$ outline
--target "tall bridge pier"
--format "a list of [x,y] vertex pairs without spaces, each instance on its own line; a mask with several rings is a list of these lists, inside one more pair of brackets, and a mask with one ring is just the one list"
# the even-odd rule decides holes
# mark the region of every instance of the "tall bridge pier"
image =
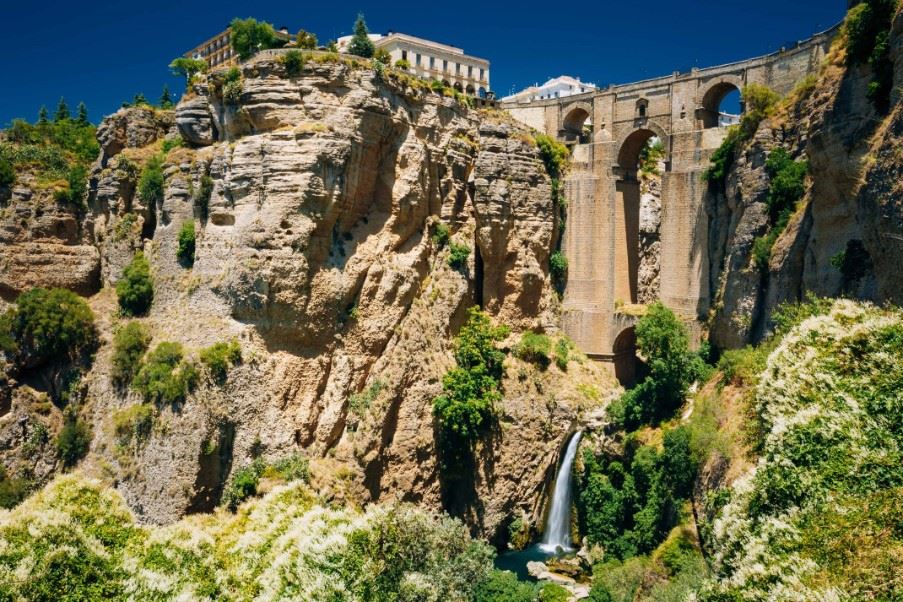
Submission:
[[651,137],[658,137],[665,149],[665,169],[662,175],[661,250],[659,299],[689,325],[692,333],[698,334],[711,306],[708,214],[705,203],[708,187],[703,174],[728,131],[719,124],[719,105],[727,95],[752,83],[763,84],[783,95],[792,91],[805,77],[818,72],[838,27],[772,54],[721,66],[705,68],[559,99],[501,104],[516,120],[556,138],[572,148],[572,165],[563,187],[568,203],[568,221],[562,248],[570,263],[564,302],[563,328],[581,350],[593,358],[612,363],[621,381],[632,381],[635,358],[634,318],[628,308],[637,303],[638,281],[640,185],[637,176],[640,151]]

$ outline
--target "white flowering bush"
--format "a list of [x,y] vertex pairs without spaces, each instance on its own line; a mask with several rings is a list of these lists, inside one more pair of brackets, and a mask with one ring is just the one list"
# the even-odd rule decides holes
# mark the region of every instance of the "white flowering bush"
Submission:
[[768,359],[767,368],[756,386],[754,410],[765,437],[757,466],[731,487],[730,500],[715,519],[712,531],[716,575],[698,596],[702,601],[753,600],[818,600],[879,599],[899,583],[903,558],[903,315],[899,310],[881,309],[848,301],[837,301],[826,315],[811,317],[789,332]]
[[307,486],[299,482],[279,487],[266,496],[241,506],[234,515],[225,511],[188,517],[173,525],[158,527],[136,525],[120,496],[96,482],[75,474],[60,478],[12,511],[0,513],[0,600],[112,600],[349,601],[431,602],[469,600],[476,585],[485,579],[491,569],[494,552],[485,544],[472,540],[461,522],[404,505],[372,506],[365,512],[319,507]]

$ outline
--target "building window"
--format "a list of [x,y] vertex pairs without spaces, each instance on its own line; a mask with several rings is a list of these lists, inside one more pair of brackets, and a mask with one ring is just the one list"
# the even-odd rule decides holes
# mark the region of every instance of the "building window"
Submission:
[[415,64],[419,67],[421,64],[422,55],[419,53],[417,53],[416,56],[416,60]]
[[473,68],[472,66],[468,66],[468,78],[472,78],[473,72]]
[[435,68],[435,57],[429,57],[429,68],[432,70],[436,69]]
[[408,54],[407,50],[402,50],[401,56],[402,60],[408,61]]
[[460,75],[461,71],[461,65],[458,63],[457,62],[455,66],[456,68],[456,75]]
[[448,70],[448,60],[443,60],[443,72],[447,72]]
[[480,70],[480,81],[485,81],[485,71],[482,67]]

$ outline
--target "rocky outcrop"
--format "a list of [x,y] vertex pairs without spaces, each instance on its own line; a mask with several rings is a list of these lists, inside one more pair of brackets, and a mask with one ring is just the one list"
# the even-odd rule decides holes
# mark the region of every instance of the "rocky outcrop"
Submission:
[[[547,272],[557,226],[549,179],[530,136],[502,118],[468,108],[399,74],[382,74],[354,62],[309,61],[300,77],[289,77],[278,60],[265,59],[243,65],[239,92],[225,93],[215,73],[173,112],[119,111],[99,129],[104,154],[92,174],[91,198],[83,223],[99,259],[99,280],[106,288],[91,299],[104,342],[85,381],[83,413],[94,426],[95,440],[85,467],[112,480],[142,521],[171,522],[186,513],[212,509],[228,476],[257,457],[274,460],[299,451],[313,457],[315,478],[323,496],[366,502],[396,498],[438,508],[443,504],[431,403],[441,390],[441,377],[453,364],[450,342],[474,304],[514,329],[509,347],[525,329],[556,332],[558,300]],[[562,444],[583,411],[602,404],[611,382],[592,363],[571,361],[567,374],[554,366],[544,371],[512,358],[507,363],[499,422],[479,450],[471,493],[461,511],[476,532],[503,538],[509,519],[525,514],[540,521],[544,495]],[[143,400],[135,393],[111,384],[109,340],[120,323],[111,286],[139,247],[150,260],[155,283],[153,308],[142,321],[153,334],[153,343],[179,341],[194,358],[202,347],[234,338],[240,342],[244,359],[222,386],[205,379],[182,405],[155,407],[155,426],[145,439],[124,446],[110,426],[116,413]],[[165,154],[163,202],[149,207],[136,192],[140,171],[175,125],[188,144]],[[176,258],[179,229],[190,219],[197,225],[197,251],[191,269]],[[472,249],[463,268],[448,266],[449,249],[433,237],[440,223],[449,228],[452,242]]]
[[[898,154],[901,106],[898,97],[889,116],[879,116],[866,95],[871,74],[867,67],[846,67],[842,46],[836,44],[813,90],[800,95],[761,125],[753,140],[737,154],[722,191],[715,186],[710,189],[712,288],[718,292],[709,324],[712,341],[720,347],[738,347],[762,337],[771,327],[771,313],[782,303],[799,300],[811,293],[821,296],[847,295],[875,301],[903,302],[903,290],[897,270],[892,266],[900,257],[899,183],[903,160]],[[755,265],[752,254],[754,240],[768,231],[766,200],[770,181],[764,167],[768,154],[781,146],[795,158],[809,161],[807,192],[775,244],[764,273]],[[894,38],[896,72],[901,72],[899,13]]]

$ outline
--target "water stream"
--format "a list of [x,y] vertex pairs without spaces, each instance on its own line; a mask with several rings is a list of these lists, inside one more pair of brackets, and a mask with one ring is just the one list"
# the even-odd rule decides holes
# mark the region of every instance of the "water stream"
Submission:
[[577,431],[572,437],[568,445],[555,479],[554,490],[543,539],[539,546],[544,552],[554,553],[560,548],[565,552],[572,551],[570,515],[572,502],[572,469],[582,432]]
[[554,481],[552,497],[543,538],[541,542],[521,551],[512,551],[499,555],[496,560],[496,568],[513,571],[520,579],[529,579],[527,563],[533,561],[545,561],[554,556],[574,551],[570,534],[570,515],[573,485],[572,470],[582,432],[576,432],[569,441]]

